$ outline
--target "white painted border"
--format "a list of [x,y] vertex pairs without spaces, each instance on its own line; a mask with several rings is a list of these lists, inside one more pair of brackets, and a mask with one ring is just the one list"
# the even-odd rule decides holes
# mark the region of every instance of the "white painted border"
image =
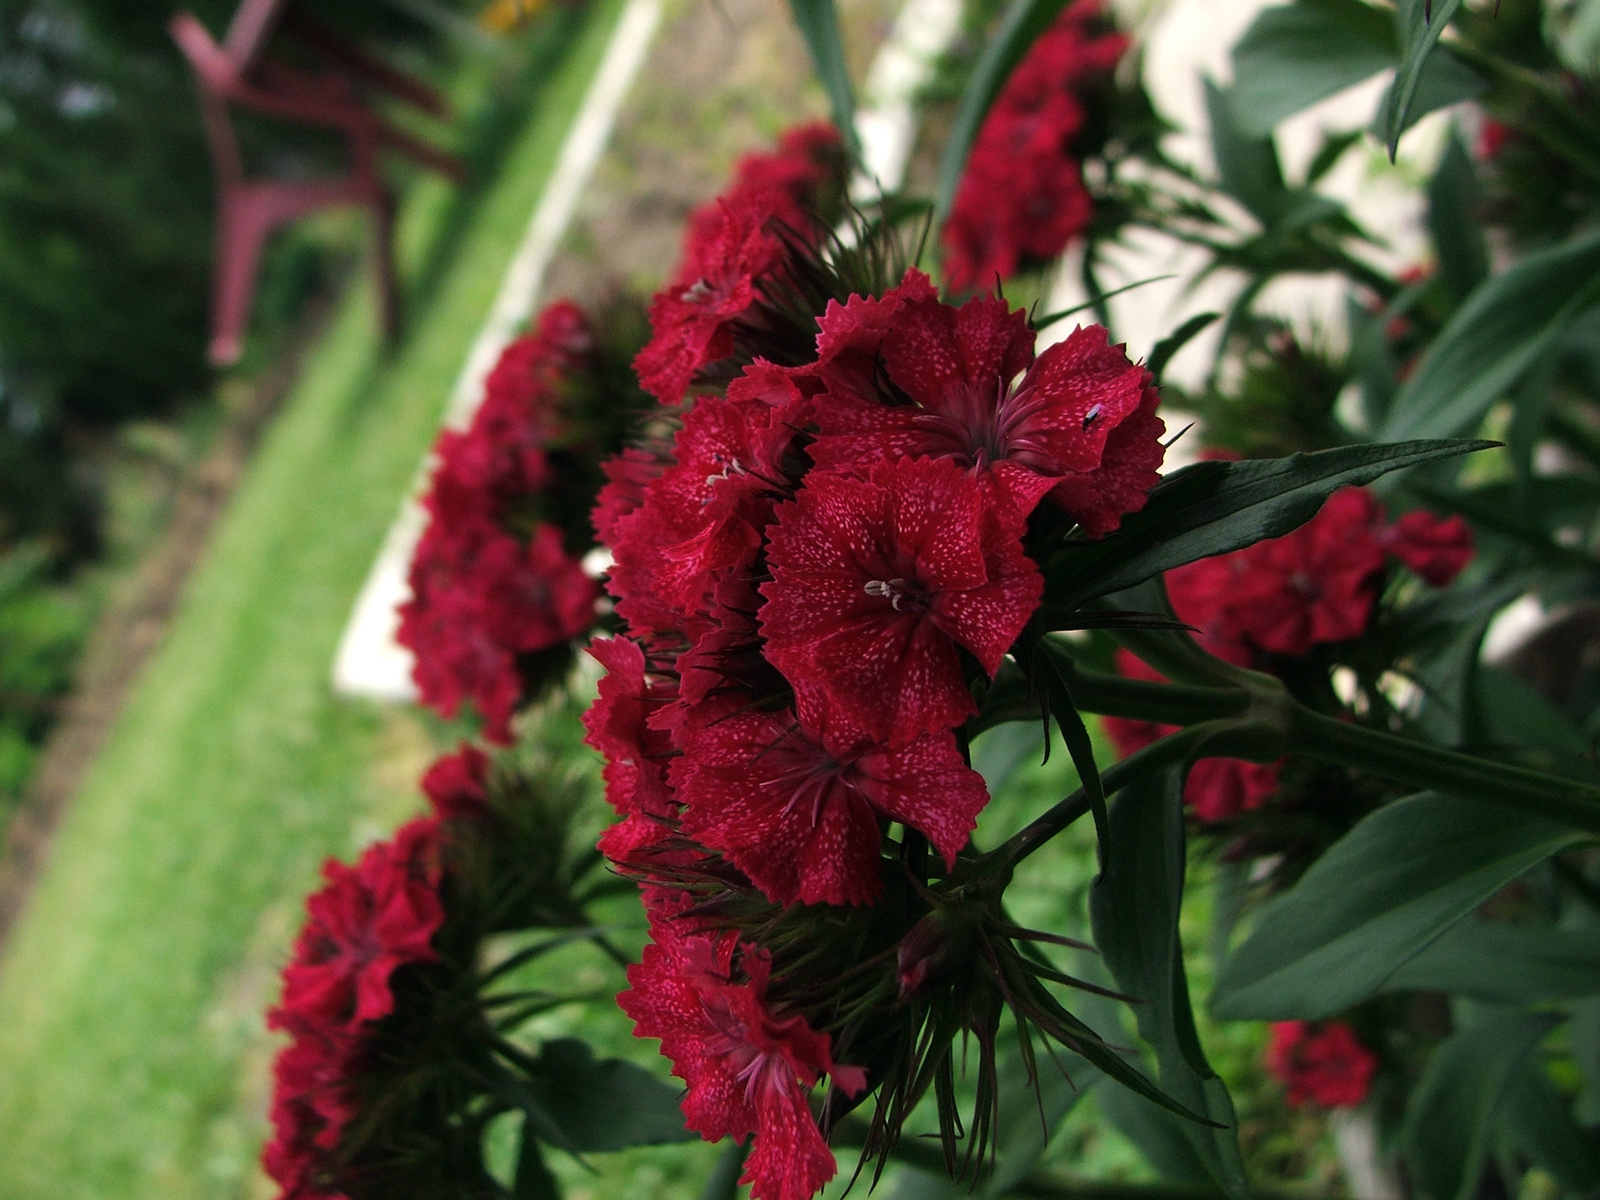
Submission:
[[[548,268],[613,129],[620,107],[639,71],[662,18],[663,0],[629,0],[559,153],[554,169],[507,271],[491,311],[472,346],[451,395],[444,417],[445,427],[466,427],[482,400],[484,381],[503,351],[532,314]],[[411,559],[427,521],[419,500],[433,467],[432,453],[425,459],[359,595],[340,642],[331,672],[335,693],[395,701],[415,700],[411,653],[397,643],[398,607],[409,598],[408,576]]]

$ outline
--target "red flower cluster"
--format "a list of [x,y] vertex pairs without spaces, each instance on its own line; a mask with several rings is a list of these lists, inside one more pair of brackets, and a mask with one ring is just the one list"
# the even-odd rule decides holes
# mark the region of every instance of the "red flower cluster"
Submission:
[[829,1038],[813,1030],[801,1016],[776,1013],[765,995],[772,966],[766,951],[732,937],[686,932],[670,923],[657,923],[654,942],[645,948],[641,962],[627,971],[631,989],[618,996],[622,1008],[635,1020],[637,1036],[657,1038],[689,1090],[683,1105],[688,1127],[712,1142],[728,1136],[740,1143],[757,1134],[742,1180],[760,1200],[810,1197],[835,1174],[835,1161],[815,1123],[806,1098],[824,1074],[842,1091],[855,1096],[867,1086],[863,1069],[834,1063]]
[[1377,598],[1377,585],[1390,556],[1400,561],[1433,586],[1445,586],[1467,565],[1474,552],[1470,528],[1459,516],[1443,520],[1419,509],[1386,526],[1380,504],[1364,489],[1346,488],[1332,495],[1313,519],[1284,537],[1261,542],[1234,553],[1200,561],[1168,573],[1166,582],[1178,617],[1200,629],[1209,649],[1233,662],[1255,662],[1264,654],[1304,655],[1315,645],[1346,641],[1364,633]]
[[[757,1135],[746,1177],[762,1200],[803,1200],[834,1173],[805,1097],[823,1074],[851,1094],[866,1084],[859,1069],[833,1064],[831,1038],[768,997],[769,952],[751,938],[707,925],[680,885],[689,877],[764,895],[773,905],[871,905],[884,894],[884,839],[892,824],[916,831],[951,869],[989,797],[982,778],[966,764],[954,730],[977,711],[971,686],[996,672],[1039,603],[1043,578],[1022,544],[1031,514],[1047,498],[1095,536],[1115,528],[1157,479],[1163,429],[1149,375],[1094,327],[1038,355],[1024,314],[993,298],[944,305],[926,275],[912,269],[880,294],[827,301],[807,361],[782,364],[736,356],[719,369],[743,367],[722,393],[698,395],[668,451],[629,453],[611,462],[594,517],[616,560],[607,583],[627,635],[591,646],[608,673],[585,720],[590,743],[606,756],[607,797],[623,818],[600,841],[609,859],[643,879],[654,939],[623,1000],[641,1036],[657,1036],[690,1088],[684,1111],[707,1137]],[[673,317],[638,361],[642,375],[671,359],[679,382],[738,349],[730,334]],[[656,316],[692,303],[664,292]],[[722,201],[723,216],[756,210]],[[656,394],[680,399],[678,381]]]
[[370,1028],[395,1009],[390,977],[403,966],[436,958],[430,941],[445,918],[438,891],[441,873],[439,820],[426,817],[403,826],[392,839],[369,847],[354,868],[330,859],[324,868],[325,886],[307,900],[308,917],[285,972],[281,1002],[268,1016],[269,1027],[289,1032],[293,1040],[276,1059],[272,1120],[275,1136],[264,1152],[264,1167],[281,1188],[283,1200],[334,1200],[339,1194],[328,1181],[327,1165],[358,1105],[350,1084],[358,1076]]
[[1358,1040],[1350,1027],[1340,1022],[1312,1024],[1302,1021],[1275,1022],[1264,1060],[1267,1071],[1287,1088],[1289,1104],[1298,1108],[1310,1101],[1325,1108],[1354,1107],[1366,1100],[1377,1065],[1377,1057]]
[[[1199,631],[1198,639],[1209,652],[1238,665],[1269,669],[1273,655],[1301,656],[1315,645],[1347,641],[1365,632],[1377,598],[1379,581],[1390,556],[1398,560],[1432,586],[1445,586],[1466,566],[1474,552],[1470,528],[1459,516],[1443,520],[1418,509],[1387,525],[1378,502],[1362,488],[1347,488],[1333,494],[1314,518],[1288,535],[1169,571],[1167,586],[1175,614]],[[1184,797],[1200,821],[1223,820],[1260,805],[1278,789],[1278,765],[1206,758],[1190,771]],[[1148,722],[1106,717],[1105,728],[1125,757],[1171,730]],[[1161,676],[1124,649],[1117,657],[1118,670],[1130,678],[1160,680]]]
[[1100,0],[1076,0],[1031,48],[997,98],[977,136],[943,233],[946,275],[953,290],[983,288],[1015,273],[1022,260],[1044,261],[1056,257],[1090,221],[1093,209],[1073,147],[1088,120],[1082,93],[1086,80],[1111,72],[1129,45],[1126,36],[1093,32],[1100,15]]
[[468,430],[443,432],[436,447],[437,467],[425,503],[431,519],[415,553],[410,572],[411,598],[400,609],[399,641],[415,654],[414,675],[424,702],[451,717],[464,700],[472,700],[484,720],[486,737],[509,742],[508,719],[524,697],[525,683],[519,659],[569,641],[593,624],[598,588],[566,550],[561,530],[537,517],[538,495],[552,484],[546,447],[560,429],[558,401],[563,380],[579,367],[592,347],[587,321],[576,307],[563,301],[545,310],[533,332],[510,345],[487,380],[485,399]]
[[666,405],[681,402],[699,371],[734,354],[736,324],[752,318],[762,296],[762,286],[781,265],[790,250],[785,238],[813,241],[822,232],[813,214],[825,207],[829,188],[837,190],[843,179],[843,150],[837,131],[823,122],[793,128],[782,136],[776,154],[752,154],[739,161],[735,186],[691,215],[679,269],[650,304],[652,339],[634,361],[642,385]]

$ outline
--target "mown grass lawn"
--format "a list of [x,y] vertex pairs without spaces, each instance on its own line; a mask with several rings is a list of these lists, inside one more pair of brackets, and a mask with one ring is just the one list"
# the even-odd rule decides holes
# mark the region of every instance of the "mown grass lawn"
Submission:
[[402,226],[402,262],[410,266],[413,294],[409,335],[391,358],[380,351],[365,286],[346,295],[235,497],[174,623],[63,826],[29,911],[13,936],[0,979],[0,1195],[9,1200],[179,1200],[248,1196],[261,1185],[254,1169],[271,1044],[260,1029],[260,1013],[276,993],[276,974],[323,856],[348,853],[416,806],[414,783],[434,740],[416,717],[332,698],[327,685],[332,654],[353,600],[422,453],[622,5],[602,0],[547,36],[566,43],[532,82],[539,89],[492,182],[467,206],[430,181],[412,188]]

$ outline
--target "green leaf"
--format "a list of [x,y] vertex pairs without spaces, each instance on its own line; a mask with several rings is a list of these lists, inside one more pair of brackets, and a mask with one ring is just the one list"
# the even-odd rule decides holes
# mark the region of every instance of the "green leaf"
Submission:
[[940,228],[949,215],[973,143],[997,95],[1032,45],[1053,23],[1065,5],[1065,0],[1013,0],[974,66],[964,89],[939,168],[933,224]]
[[701,1200],[737,1200],[739,1189],[739,1179],[743,1172],[744,1163],[753,1144],[748,1137],[742,1144],[729,1139],[702,1191]]
[[1089,799],[1096,828],[1099,860],[1103,869],[1109,850],[1109,820],[1106,801],[1090,736],[1071,696],[1069,677],[1073,669],[1070,652],[1059,643],[1045,640],[1033,660],[1051,713],[1060,729],[1081,782]]
[[791,13],[806,43],[819,78],[829,99],[833,120],[853,158],[859,158],[860,149],[855,124],[855,101],[844,52],[835,0],[790,0]]
[[1141,1036],[1154,1049],[1162,1090],[1188,1108],[1212,1118],[1222,1129],[1185,1121],[1182,1132],[1213,1183],[1235,1195],[1245,1195],[1246,1183],[1236,1135],[1236,1117],[1226,1088],[1209,1065],[1199,1041],[1190,1003],[1178,929],[1185,869],[1185,831],[1182,800],[1182,772],[1171,770],[1133,783],[1119,793],[1111,811],[1111,853],[1090,892],[1090,910],[1095,942],[1120,989],[1142,1001],[1134,1007]]
[[619,1150],[631,1147],[691,1140],[699,1136],[685,1129],[679,1102],[680,1092],[637,1065],[618,1059],[597,1060],[588,1045],[579,1039],[563,1038],[545,1043],[537,1060],[537,1070],[529,1072],[526,1087],[566,1140],[565,1147],[583,1153]]
[[[1487,81],[1458,57],[1440,46],[1427,58],[1420,74],[1409,111],[1400,132],[1404,132],[1430,113],[1479,96],[1489,88]],[[1385,141],[1387,116],[1393,90],[1398,85],[1398,75],[1381,101],[1370,131],[1375,138]]]
[[1475,169],[1457,131],[1453,129],[1427,191],[1427,217],[1440,277],[1449,293],[1459,302],[1488,276],[1488,254],[1479,213],[1479,188]]
[[1577,1124],[1571,1105],[1561,1096],[1536,1061],[1527,1056],[1514,1073],[1501,1098],[1495,1121],[1502,1144],[1522,1156],[1556,1180],[1571,1195],[1593,1195],[1600,1187],[1600,1158],[1592,1138]]
[[1204,312],[1190,317],[1172,333],[1155,344],[1145,365],[1152,375],[1155,385],[1161,384],[1165,369],[1172,357],[1197,335],[1221,316],[1216,312]]
[[1383,12],[1357,0],[1300,0],[1296,3],[1264,9],[1232,49],[1234,83],[1230,98],[1236,127],[1249,137],[1270,134],[1282,121],[1321,100],[1393,66],[1399,56],[1393,21]]
[[1399,468],[1488,447],[1492,443],[1468,441],[1416,441],[1396,444],[1369,444],[1263,460],[1200,462],[1168,475],[1151,491],[1144,509],[1125,517],[1119,530],[1100,541],[1069,546],[1053,556],[1047,571],[1046,605],[1069,612],[1094,598],[1130,588],[1162,572],[1198,559],[1229,552],[1291,531],[1313,516],[1327,497],[1341,487],[1366,483]]
[[1251,935],[1224,963],[1210,1001],[1217,1016],[1231,1019],[1316,1019],[1334,1014],[1382,989],[1398,970],[1499,889],[1537,863],[1585,838],[1569,828],[1493,806],[1425,792],[1390,804],[1367,817],[1318,860],[1293,889],[1264,908]]
[[544,1161],[538,1140],[533,1136],[527,1124],[524,1123],[512,1195],[517,1200],[561,1200],[561,1192],[557,1182]]
[[1461,0],[1400,0],[1396,13],[1401,51],[1400,60],[1395,79],[1380,105],[1378,120],[1379,135],[1385,143],[1392,160],[1416,99],[1424,67],[1442,32],[1461,4]]
[[1491,405],[1515,385],[1525,372],[1561,340],[1575,319],[1600,301],[1600,231],[1593,231],[1533,254],[1478,287],[1446,325],[1395,398],[1378,436],[1379,440],[1450,435],[1476,426]]
[[1600,994],[1600,939],[1591,932],[1581,932],[1542,922],[1523,925],[1510,925],[1469,918],[1460,922],[1403,965],[1386,981],[1385,990],[1437,991],[1505,1005],[1520,1005]]
[[1207,77],[1204,83],[1213,154],[1222,190],[1240,202],[1267,227],[1273,225],[1291,201],[1292,193],[1286,188],[1276,148],[1270,135],[1248,134],[1236,126],[1230,94]]
[[1435,1051],[1408,1102],[1402,1132],[1406,1162],[1418,1191],[1429,1200],[1467,1200],[1473,1193],[1489,1153],[1499,1104],[1508,1085],[1538,1042],[1562,1020],[1558,1016],[1499,1013],[1450,1037]]

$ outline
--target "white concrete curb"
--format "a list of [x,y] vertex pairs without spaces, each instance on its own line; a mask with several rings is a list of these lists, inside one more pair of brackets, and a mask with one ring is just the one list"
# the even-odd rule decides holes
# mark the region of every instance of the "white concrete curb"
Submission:
[[[483,397],[483,382],[502,352],[534,311],[547,269],[608,140],[618,114],[662,19],[663,0],[629,0],[561,149],[555,167],[504,278],[490,314],[474,342],[454,388],[443,420],[446,427],[460,428],[469,424]],[[411,653],[397,643],[398,607],[410,597],[407,576],[412,555],[426,525],[426,514],[418,502],[432,469],[432,454],[424,461],[360,593],[337,650],[331,677],[335,693],[394,701],[415,700]]]

